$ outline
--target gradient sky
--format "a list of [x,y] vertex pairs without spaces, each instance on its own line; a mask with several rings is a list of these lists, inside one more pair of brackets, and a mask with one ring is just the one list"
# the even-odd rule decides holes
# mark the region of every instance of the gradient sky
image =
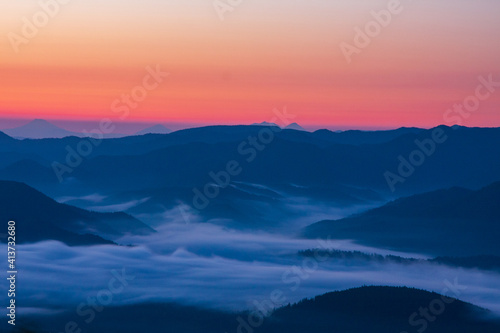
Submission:
[[[473,94],[478,83],[477,76],[491,74],[500,82],[500,0],[401,0],[403,10],[348,64],[339,48],[341,42],[353,43],[355,26],[362,27],[372,19],[370,12],[387,8],[388,1],[374,0],[245,0],[221,21],[210,0],[153,0],[133,1],[71,0],[25,45],[19,45],[19,53],[15,53],[7,36],[10,31],[21,35],[22,17],[32,18],[40,9],[38,1],[6,1],[2,6],[0,50],[0,118],[92,120],[119,117],[110,110],[113,101],[143,82],[147,66],[158,66],[171,74],[159,87],[151,92],[125,120],[146,122],[219,123],[229,124],[268,121],[273,117],[273,109],[286,107],[299,123],[307,126],[371,128],[409,126],[429,127],[444,123],[443,114],[450,107]],[[461,124],[469,126],[500,126],[500,88]]]

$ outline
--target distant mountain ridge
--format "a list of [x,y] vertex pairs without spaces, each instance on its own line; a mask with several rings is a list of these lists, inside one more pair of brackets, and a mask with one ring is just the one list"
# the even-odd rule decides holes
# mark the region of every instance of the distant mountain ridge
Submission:
[[168,134],[172,132],[170,129],[162,125],[155,125],[139,131],[134,134],[137,135],[156,134]]
[[272,123],[270,122],[265,121],[260,123],[254,123],[250,125],[253,126],[264,126],[277,127],[281,127],[275,123]]
[[358,130],[334,131],[323,129],[318,130],[314,132],[317,137],[332,142],[340,144],[351,144],[355,145],[368,144],[378,144],[391,141],[404,135],[415,135],[426,131],[425,129],[410,127],[401,127],[401,128],[389,130],[369,131]]
[[[55,125],[48,121],[43,119],[35,119],[26,124],[15,128],[13,128],[0,130],[2,132],[13,138],[18,139],[61,139],[69,137],[73,137],[84,138],[94,136],[91,132],[87,133],[70,131]],[[118,133],[100,133],[101,137],[108,139],[125,137],[126,135]]]
[[264,121],[265,122],[258,123],[254,123],[251,125],[249,126],[264,126],[275,127],[279,127],[283,129],[287,129],[301,131],[306,131],[304,128],[297,123],[295,122],[285,126],[280,126],[275,123],[272,123]]
[[62,138],[70,136],[82,136],[82,134],[65,130],[65,129],[58,127],[47,121],[42,119],[36,119],[26,124],[15,128],[1,130],[6,134],[14,138],[28,138],[32,139],[53,138]]
[[[192,194],[193,187],[202,187],[208,182],[213,182],[208,173],[224,170],[226,162],[234,159],[245,166],[249,157],[255,152],[255,161],[233,180],[276,188],[293,186],[301,191],[300,197],[316,197],[321,192],[330,198],[339,188],[358,189],[373,193],[374,198],[390,198],[406,196],[454,186],[478,189],[500,179],[500,128],[458,128],[440,127],[449,138],[446,143],[437,147],[436,152],[392,193],[384,177],[385,171],[398,172],[398,156],[407,156],[416,149],[415,140],[426,140],[433,130],[413,129],[401,129],[389,131],[335,133],[330,131],[307,132],[294,130],[287,130],[276,132],[272,141],[260,152],[249,144],[248,139],[259,136],[262,126],[210,126],[177,131],[167,135],[146,135],[104,140],[69,173],[64,175],[68,182],[59,183],[52,166],[53,161],[67,164],[68,148],[76,150],[82,139],[75,137],[59,139],[27,140],[15,140],[5,136],[0,147],[0,179],[25,182],[54,197],[69,195],[86,195],[89,190],[103,194],[117,193],[123,191],[143,192],[153,189],[184,188]],[[355,194],[349,189],[348,197]]]
[[301,131],[307,131],[304,128],[297,123],[293,123],[288,125],[283,129],[289,129]]

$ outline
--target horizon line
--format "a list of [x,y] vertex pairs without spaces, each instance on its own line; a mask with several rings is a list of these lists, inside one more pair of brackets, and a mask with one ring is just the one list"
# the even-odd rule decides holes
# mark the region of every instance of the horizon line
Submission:
[[[265,126],[261,124],[266,122],[237,123],[233,122],[223,123],[213,123],[207,122],[203,123],[175,121],[161,121],[157,122],[151,121],[111,121],[115,124],[125,126],[136,127],[123,132],[115,131],[115,134],[134,134],[144,129],[159,125],[165,126],[172,125],[178,128],[167,128],[173,132],[189,129],[217,126]],[[430,127],[408,126],[387,126],[333,125],[318,125],[316,124],[302,125],[297,120],[285,126],[275,125],[283,129],[290,125],[295,123],[302,127],[309,132],[314,132],[319,130],[340,131],[384,131],[395,130],[405,128],[413,128],[427,130],[442,126],[451,127],[457,126],[465,128],[500,128],[499,126],[468,126],[456,124],[446,125],[448,124],[438,124]],[[57,119],[31,118],[4,118],[0,117],[0,125],[4,121],[11,122],[20,123],[13,126],[6,127],[0,126],[0,131],[16,129],[37,120],[41,120],[67,131],[79,133],[83,133],[85,129],[79,130],[72,129],[56,123],[77,124],[98,124],[103,119],[97,120],[93,120]],[[137,127],[138,126],[146,126],[144,127]]]

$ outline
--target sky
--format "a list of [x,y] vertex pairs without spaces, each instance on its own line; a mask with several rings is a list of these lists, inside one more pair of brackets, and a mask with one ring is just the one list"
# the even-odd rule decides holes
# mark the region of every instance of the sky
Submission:
[[[500,87],[496,88],[467,114],[446,113],[448,109],[475,96],[480,76],[500,82],[500,19],[500,2],[495,0],[401,0],[397,7],[392,0],[274,0],[242,0],[238,5],[230,6],[226,0],[152,0],[136,1],[26,0],[2,3],[3,18],[0,22],[0,110],[0,117],[6,125],[8,118],[20,121],[36,118],[59,121],[97,121],[105,117],[122,122],[197,124],[244,124],[272,120],[274,109],[287,108],[297,122],[306,127],[351,128],[391,128],[405,126],[430,127],[438,125],[500,126]],[[383,26],[375,20],[373,12],[391,13],[389,18],[381,14]],[[370,26],[368,41],[356,35]],[[45,15],[40,4],[52,4],[46,6],[52,15]],[[155,69],[163,74],[156,79],[149,73]],[[123,102],[134,93],[137,99]],[[346,47],[353,52],[346,57]]]

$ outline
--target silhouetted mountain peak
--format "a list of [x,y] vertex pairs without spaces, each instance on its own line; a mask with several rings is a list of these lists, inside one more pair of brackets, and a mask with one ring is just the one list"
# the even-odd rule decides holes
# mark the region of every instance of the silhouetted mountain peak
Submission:
[[45,125],[54,126],[56,126],[47,121],[43,119],[37,118],[33,120],[28,124]]
[[18,128],[30,129],[34,129],[38,130],[43,129],[54,130],[58,130],[67,131],[53,124],[46,120],[42,119],[35,119],[30,122]]
[[254,126],[264,126],[279,127],[277,124],[264,121],[265,122],[251,124]]
[[302,131],[307,131],[304,128],[297,123],[293,122],[295,123],[292,123],[285,127],[285,129],[297,130]]
[[12,137],[17,138],[41,139],[46,138],[61,138],[71,136],[82,136],[82,134],[74,132],[68,131],[53,124],[45,120],[41,119],[34,119],[28,123],[19,127],[4,130],[4,133]]
[[162,125],[158,124],[147,128],[137,132],[136,135],[156,134],[168,134],[172,132],[170,129]]

